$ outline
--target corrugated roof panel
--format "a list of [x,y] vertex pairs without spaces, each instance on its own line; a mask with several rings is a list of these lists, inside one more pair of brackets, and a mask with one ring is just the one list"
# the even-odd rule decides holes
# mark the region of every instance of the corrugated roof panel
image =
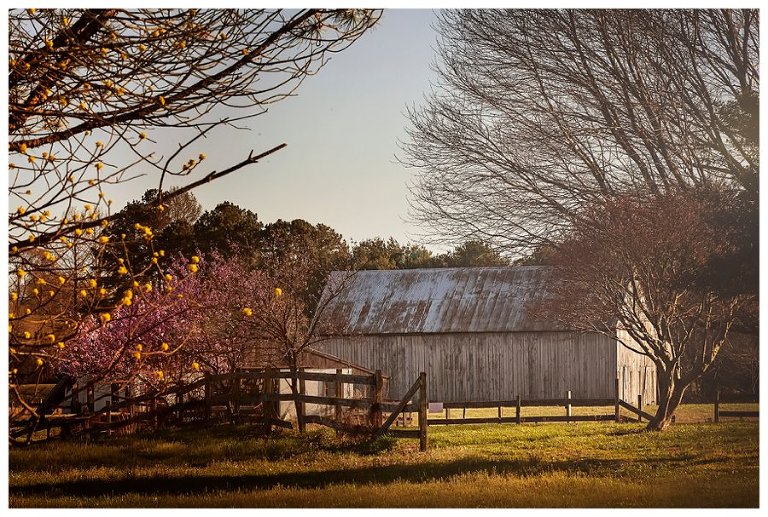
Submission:
[[[563,328],[555,322],[535,321],[527,314],[531,303],[544,295],[547,268],[536,266],[498,267],[357,271],[344,290],[330,302],[323,315],[321,328],[341,329],[346,334],[433,333],[556,330]],[[348,275],[335,271],[334,275]]]

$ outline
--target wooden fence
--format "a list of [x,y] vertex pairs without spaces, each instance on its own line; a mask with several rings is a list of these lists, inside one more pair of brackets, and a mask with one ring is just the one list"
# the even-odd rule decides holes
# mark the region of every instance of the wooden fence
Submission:
[[[155,428],[171,425],[210,424],[227,420],[234,422],[246,421],[263,425],[266,434],[270,434],[273,427],[293,428],[293,424],[279,418],[279,403],[284,400],[295,404],[298,429],[304,431],[307,423],[327,426],[342,432],[379,436],[383,434],[419,438],[422,451],[426,449],[426,418],[418,431],[390,429],[392,423],[401,412],[417,410],[426,416],[426,374],[422,373],[402,400],[384,400],[384,381],[380,370],[370,375],[346,374],[339,368],[334,374],[300,370],[296,372],[269,369],[254,371],[239,371],[227,374],[209,375],[190,383],[176,385],[160,393],[154,392],[134,396],[114,385],[108,394],[95,398],[93,385],[86,387],[86,403],[80,405],[76,386],[61,406],[68,404],[77,411],[70,414],[41,414],[27,420],[12,423],[11,439],[26,435],[26,443],[31,442],[34,432],[43,431],[49,439],[52,429],[59,429],[59,436],[106,434],[134,432],[144,427]],[[323,382],[331,395],[307,395],[306,381]],[[351,398],[344,396],[344,385],[364,385],[366,396]],[[332,416],[306,415],[306,404],[327,406]],[[278,382],[284,378],[296,387],[289,393],[280,393]],[[97,402],[106,397],[102,409],[95,410]],[[418,405],[411,401],[418,390],[420,396]],[[389,418],[384,423],[383,414],[389,412]]]
[[[613,398],[600,399],[572,398],[572,391],[567,391],[562,399],[522,399],[519,394],[514,400],[459,402],[446,402],[441,405],[445,413],[445,418],[435,418],[427,420],[429,425],[473,424],[498,423],[514,423],[518,424],[527,423],[597,421],[613,421],[620,422],[623,418],[620,412],[622,408],[634,414],[639,422],[643,419],[650,420],[653,416],[643,411],[642,395],[639,395],[636,407],[624,401],[619,398],[619,379],[615,380],[615,394]],[[522,416],[522,407],[563,407],[565,415]],[[584,415],[573,415],[573,407],[612,407],[614,411],[610,414]],[[497,408],[497,417],[482,417],[466,418],[466,409]],[[462,418],[450,418],[450,409],[462,409]],[[503,416],[503,408],[515,408],[515,416]]]
[[714,411],[713,420],[715,423],[719,423],[722,417],[737,417],[741,418],[748,417],[759,417],[759,411],[733,410],[722,410],[720,407],[721,404],[746,403],[758,403],[759,401],[757,397],[753,395],[726,395],[724,398],[719,391],[716,391],[714,403]]

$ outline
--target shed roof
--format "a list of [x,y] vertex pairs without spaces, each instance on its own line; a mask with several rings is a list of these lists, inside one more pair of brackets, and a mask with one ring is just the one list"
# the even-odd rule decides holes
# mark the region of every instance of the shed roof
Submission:
[[[563,330],[563,326],[551,321],[536,321],[529,314],[532,302],[544,296],[548,268],[541,266],[520,266],[516,267],[485,267],[359,271],[349,278],[346,287],[329,303],[322,314],[320,327],[333,334],[386,334],[531,331]],[[336,278],[345,273],[333,272]]]

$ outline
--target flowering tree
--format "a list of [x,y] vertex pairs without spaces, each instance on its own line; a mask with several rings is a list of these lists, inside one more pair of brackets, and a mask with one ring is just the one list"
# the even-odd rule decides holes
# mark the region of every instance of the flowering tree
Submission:
[[[247,154],[222,170],[206,170],[202,137],[264,112],[267,106],[293,93],[305,77],[319,71],[329,54],[348,47],[378,20],[379,11],[306,9],[302,10],[45,9],[10,10],[9,19],[9,203],[9,244],[11,319],[9,324],[10,368],[18,373],[43,368],[74,335],[83,336],[86,330],[79,327],[84,314],[109,311],[109,305],[122,295],[106,284],[92,264],[109,243],[127,248],[131,236],[113,235],[104,230],[114,218],[107,190],[140,174],[154,174],[158,184],[152,208],[163,212],[170,199],[184,195],[193,188],[246,167],[286,145]],[[138,269],[124,256],[113,265],[116,272],[133,282],[146,270],[162,268],[162,250],[154,248],[151,227],[136,221],[120,221],[136,227],[139,241],[147,244],[148,261]],[[189,178],[183,186],[169,193],[164,185],[170,176]],[[226,116],[217,109],[229,108]]]
[[[228,373],[245,366],[274,367],[289,367],[294,375],[291,384],[294,393],[298,394],[297,374],[302,353],[319,339],[315,334],[315,320],[308,320],[303,300],[304,291],[312,281],[315,269],[309,261],[294,261],[288,266],[277,265],[269,271],[250,267],[246,261],[213,253],[206,257],[176,258],[159,283],[137,283],[121,293],[121,300],[115,310],[87,317],[79,329],[79,334],[52,359],[59,371],[75,377],[89,379],[91,383],[103,381],[126,383],[140,375],[150,389],[160,393],[197,372]],[[333,281],[316,310],[320,311],[343,286],[345,275]]]
[[706,209],[714,203],[723,206],[735,203],[733,193],[686,191],[640,201],[624,195],[589,208],[574,222],[572,232],[553,254],[554,277],[552,297],[540,308],[547,317],[560,319],[573,328],[605,334],[633,350],[650,358],[656,366],[659,392],[659,407],[647,430],[662,430],[668,426],[687,388],[712,366],[722,348],[728,343],[732,331],[757,303],[757,296],[738,292],[725,294],[714,288],[708,277],[708,269],[733,251],[735,245],[732,234],[721,230]]

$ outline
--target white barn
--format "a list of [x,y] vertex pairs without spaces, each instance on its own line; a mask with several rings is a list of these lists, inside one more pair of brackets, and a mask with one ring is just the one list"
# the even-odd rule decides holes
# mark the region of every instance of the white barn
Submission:
[[359,271],[348,281],[348,286],[330,302],[322,314],[319,328],[332,329],[317,349],[369,369],[379,369],[390,378],[389,394],[394,397],[404,394],[422,370],[428,375],[428,398],[432,401],[454,402],[512,400],[518,395],[525,399],[562,398],[569,389],[573,398],[613,398],[618,377],[620,398],[634,404],[641,392],[645,403],[656,402],[656,371],[650,359],[629,350],[614,339],[600,334],[574,332],[553,321],[537,321],[528,313],[532,303],[545,293],[546,267],[527,266]]

